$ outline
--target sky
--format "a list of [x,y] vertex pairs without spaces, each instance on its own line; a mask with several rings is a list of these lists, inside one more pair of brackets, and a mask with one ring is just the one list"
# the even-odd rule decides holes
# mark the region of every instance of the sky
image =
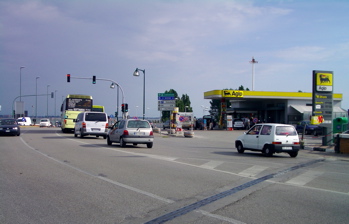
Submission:
[[[345,0],[211,0],[21,0],[0,0],[0,115],[11,114],[13,103],[20,94],[31,117],[35,112],[35,97],[26,95],[45,94],[53,92],[57,95],[53,99],[38,95],[38,116],[51,115],[59,115],[62,99],[68,94],[84,94],[93,96],[94,104],[104,105],[108,114],[113,114],[116,110],[117,90],[110,87],[111,82],[98,79],[112,80],[118,83],[124,92],[124,102],[128,103],[130,115],[141,117],[143,105],[143,90],[144,74],[140,72],[140,77],[132,76],[136,68],[145,70],[146,117],[160,116],[158,109],[158,94],[174,88],[180,96],[188,94],[196,117],[209,113],[204,109],[210,106],[210,100],[204,100],[204,92],[219,89],[238,89],[241,85],[252,90],[252,56],[258,63],[254,64],[254,91],[312,92],[312,70],[334,71],[334,92],[343,94],[342,109],[349,109],[349,36],[348,21],[349,1]],[[93,75],[97,76],[97,83],[93,85],[91,80]],[[71,74],[71,82],[67,83],[66,74]]]

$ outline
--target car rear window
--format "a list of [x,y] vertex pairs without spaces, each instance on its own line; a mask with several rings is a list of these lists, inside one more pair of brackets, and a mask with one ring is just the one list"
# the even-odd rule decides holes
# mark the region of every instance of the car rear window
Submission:
[[0,120],[0,125],[12,125],[17,124],[16,121],[17,120],[11,119],[3,119],[5,120]]
[[107,120],[106,115],[103,113],[86,113],[85,120],[88,121],[97,121],[106,122]]
[[147,121],[137,120],[131,120],[133,121],[129,121],[127,125],[127,128],[150,128],[150,126],[148,122]]
[[277,134],[275,135],[297,135],[297,133],[294,127],[292,126],[277,126],[276,129],[275,133]]

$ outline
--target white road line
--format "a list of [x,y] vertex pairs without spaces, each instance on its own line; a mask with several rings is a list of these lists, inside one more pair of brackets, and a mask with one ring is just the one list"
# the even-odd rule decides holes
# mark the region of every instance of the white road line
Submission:
[[214,214],[201,210],[196,210],[196,212],[198,212],[204,215],[214,218],[227,222],[235,224],[245,224],[247,223],[241,222],[241,221],[226,217],[219,215]]
[[257,175],[268,168],[269,167],[254,165],[256,166],[253,166],[249,168],[244,170],[237,174],[248,177],[253,177]]
[[210,161],[206,163],[199,166],[199,167],[209,169],[213,169],[220,165],[224,163],[225,162],[217,161]]
[[305,185],[316,178],[324,173],[325,172],[316,171],[312,171],[310,170],[298,176],[287,181],[286,183],[289,184],[304,186]]
[[21,141],[29,148],[45,157],[70,168],[85,174],[99,179],[110,183],[120,187],[139,193],[158,200],[168,203],[173,203],[174,201],[145,191],[132,187],[128,185],[123,184],[104,177],[95,175],[84,170],[78,168],[59,160],[49,156],[50,155],[48,155],[37,150],[29,145],[20,137]]

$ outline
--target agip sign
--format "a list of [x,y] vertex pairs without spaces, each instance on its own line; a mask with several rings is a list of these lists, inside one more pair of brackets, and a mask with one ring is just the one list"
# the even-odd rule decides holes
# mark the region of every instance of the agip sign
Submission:
[[318,116],[323,118],[323,124],[331,124],[333,119],[332,120],[333,108],[333,72],[329,71],[320,71],[314,70],[313,73],[313,97],[312,108],[313,116]]
[[319,73],[315,73],[316,91],[321,92],[332,92],[333,90],[333,75],[332,73],[324,72],[317,72]]

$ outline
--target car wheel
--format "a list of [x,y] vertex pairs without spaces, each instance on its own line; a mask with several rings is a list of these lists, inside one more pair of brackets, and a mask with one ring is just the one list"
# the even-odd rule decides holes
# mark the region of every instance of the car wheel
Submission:
[[77,137],[78,136],[75,130],[74,131],[74,137]]
[[108,137],[105,135],[104,134],[103,139],[106,139]]
[[298,153],[299,152],[289,152],[290,157],[294,158],[297,157]]
[[264,151],[263,149],[263,154],[264,152],[265,156],[270,157],[273,155],[273,152],[270,146],[265,146]]
[[151,142],[152,143],[147,143],[147,148],[152,148],[153,147],[153,143]]
[[112,145],[112,141],[110,139],[108,135],[107,139],[107,143],[108,145]]
[[125,147],[126,145],[126,144],[121,136],[120,141],[120,145],[121,147]]
[[84,131],[80,130],[80,138],[81,138],[85,137],[83,136],[83,132]]
[[245,149],[244,151],[243,146],[241,142],[239,142],[239,144],[238,142],[236,146],[238,153],[244,153]]

